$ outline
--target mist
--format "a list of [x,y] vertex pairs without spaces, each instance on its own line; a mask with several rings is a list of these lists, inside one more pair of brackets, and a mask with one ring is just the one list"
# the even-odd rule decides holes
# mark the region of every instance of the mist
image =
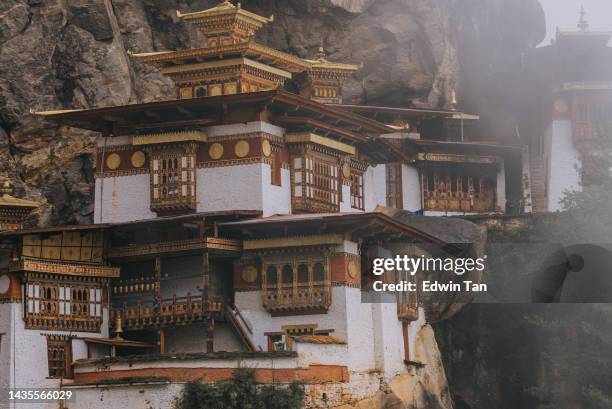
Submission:
[[589,30],[596,31],[612,31],[612,3],[608,0],[540,0],[546,14],[547,26],[547,34],[546,38],[541,45],[545,45],[550,44],[551,39],[554,39],[557,27],[563,31],[573,31],[577,29],[577,24],[579,19],[581,6],[585,7],[587,20],[590,25]]

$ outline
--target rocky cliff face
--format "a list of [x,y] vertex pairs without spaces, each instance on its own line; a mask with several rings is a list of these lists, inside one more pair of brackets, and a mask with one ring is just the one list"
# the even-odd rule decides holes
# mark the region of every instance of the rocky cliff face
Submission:
[[[98,107],[170,98],[174,96],[172,83],[151,68],[134,63],[127,56],[127,50],[142,51],[177,49],[189,46],[191,38],[188,26],[177,24],[175,9],[200,9],[212,5],[216,1],[153,0],[5,0],[0,3],[0,177],[9,176],[17,186],[18,193],[43,202],[38,224],[91,222],[93,169],[92,157],[93,135],[76,130],[53,127],[30,114],[30,110]],[[503,130],[513,130],[513,122],[499,96],[508,84],[508,70],[523,51],[537,43],[543,34],[543,14],[536,0],[243,0],[243,7],[265,14],[275,14],[276,21],[260,33],[260,40],[280,49],[306,57],[312,56],[322,41],[331,60],[364,62],[363,68],[345,88],[346,102],[365,102],[373,104],[443,106],[452,89],[457,89],[464,106],[508,120]]]

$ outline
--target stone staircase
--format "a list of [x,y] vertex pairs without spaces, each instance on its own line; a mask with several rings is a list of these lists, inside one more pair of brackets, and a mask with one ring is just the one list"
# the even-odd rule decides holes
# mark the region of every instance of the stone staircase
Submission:
[[533,212],[546,212],[548,209],[548,201],[546,187],[546,161],[541,157],[531,157],[529,163],[530,168],[531,194]]

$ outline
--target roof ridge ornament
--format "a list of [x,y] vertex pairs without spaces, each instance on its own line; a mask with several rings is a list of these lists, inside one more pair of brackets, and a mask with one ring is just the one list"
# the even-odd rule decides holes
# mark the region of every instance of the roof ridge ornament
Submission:
[[326,52],[325,52],[323,39],[321,39],[317,54],[316,53],[316,58],[320,61],[326,61]]
[[451,91],[450,100],[451,98],[450,104],[449,104],[451,109],[455,111],[457,110],[458,106],[457,93],[455,88],[454,87]]
[[582,5],[581,8],[580,13],[580,17],[579,22],[577,26],[582,32],[586,32],[590,26],[587,19],[586,18],[586,11],[584,5]]
[[14,192],[14,187],[10,181],[10,180],[7,179],[3,184],[0,190],[0,192],[2,195],[3,196],[12,196]]

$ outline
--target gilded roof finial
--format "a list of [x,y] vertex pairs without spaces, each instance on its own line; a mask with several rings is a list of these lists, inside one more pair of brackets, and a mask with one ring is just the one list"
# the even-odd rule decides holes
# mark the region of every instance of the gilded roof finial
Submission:
[[9,180],[6,180],[3,184],[1,189],[0,192],[2,195],[10,196],[13,194],[13,190],[14,192],[13,186]]
[[318,60],[323,61],[326,59],[326,55],[323,42],[323,39],[321,39],[320,45],[318,49],[318,52],[316,56]]
[[584,6],[581,6],[580,17],[579,24],[578,22],[578,27],[582,32],[586,32],[589,27],[589,24],[586,18],[586,12]]
[[458,105],[456,89],[452,89],[451,92],[451,97],[450,106],[452,110],[456,110]]

